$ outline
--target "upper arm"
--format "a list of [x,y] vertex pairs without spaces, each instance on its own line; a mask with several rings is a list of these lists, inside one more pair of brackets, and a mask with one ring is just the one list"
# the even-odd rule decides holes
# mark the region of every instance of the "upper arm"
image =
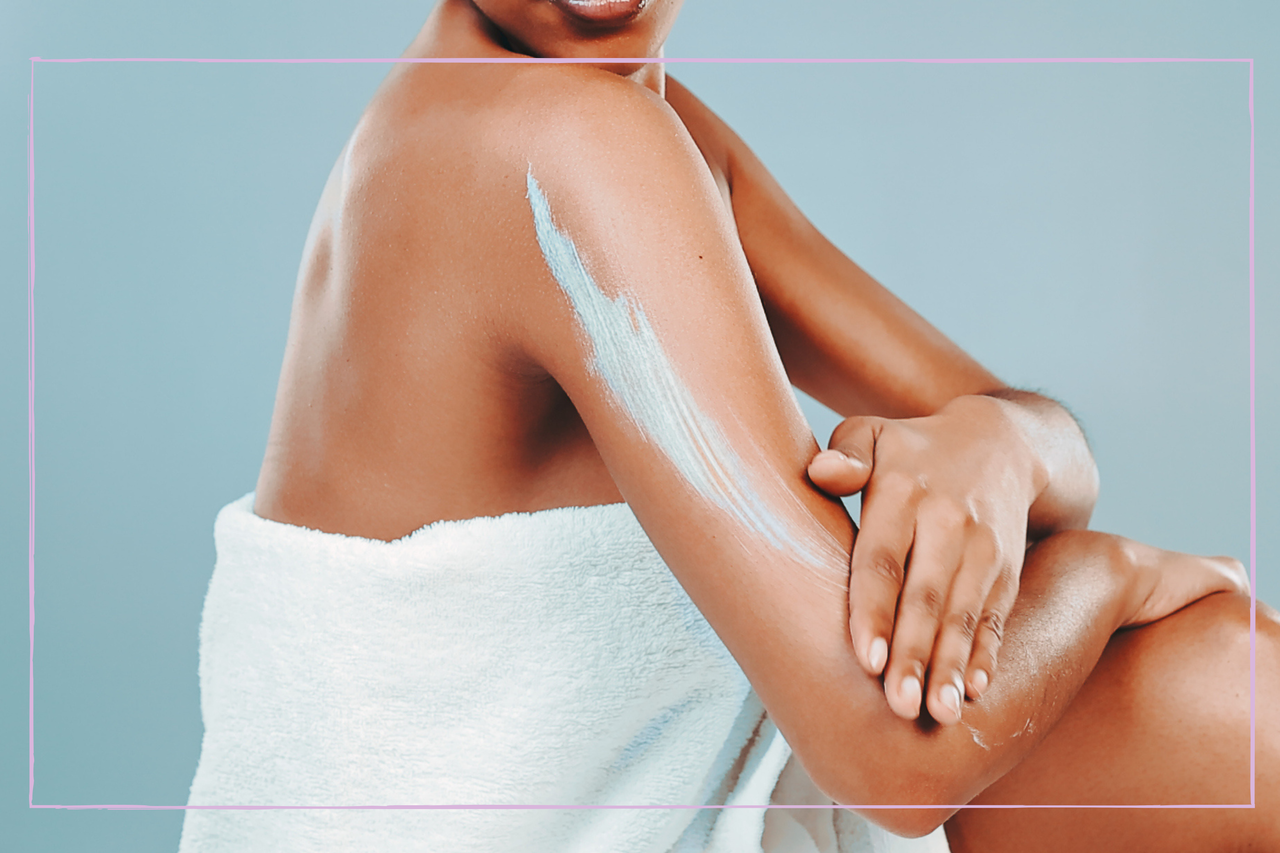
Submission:
[[[758,610],[778,586],[793,588],[791,606],[842,601],[853,527],[843,509],[811,487],[804,472],[816,446],[791,393],[729,220],[716,201],[714,185],[676,122],[646,100],[623,99],[606,121],[577,117],[557,128],[578,140],[571,155],[534,144],[524,176],[526,223],[519,238],[530,243],[531,298],[521,334],[531,358],[549,372],[573,401],[619,487],[658,548],[714,624],[723,613],[723,634],[737,635],[743,605]],[[752,646],[762,624],[732,642]],[[842,618],[843,607],[829,608],[834,619]]]
[[1000,381],[840,251],[800,211],[762,163],[725,123],[682,87],[669,81],[669,98],[684,120],[699,133],[716,140],[706,146],[724,153],[737,229],[789,375],[795,385],[843,415],[871,414],[900,418],[930,414],[958,395],[987,392],[1004,386]]
[[[608,104],[608,119],[587,108],[546,123],[549,129],[511,158],[525,192],[525,220],[514,235],[525,265],[518,334],[528,355],[561,385],[579,412],[616,483],[660,553],[735,657],[814,780],[838,801],[868,803],[934,799],[939,790],[927,782],[909,793],[884,784],[890,778],[925,780],[941,774],[937,765],[904,773],[893,747],[922,743],[930,737],[889,711],[878,684],[857,666],[847,628],[847,571],[854,528],[842,507],[811,488],[804,471],[817,447],[790,391],[746,263],[709,175],[680,124],[661,105],[630,97]],[[873,737],[887,750],[865,747]]]

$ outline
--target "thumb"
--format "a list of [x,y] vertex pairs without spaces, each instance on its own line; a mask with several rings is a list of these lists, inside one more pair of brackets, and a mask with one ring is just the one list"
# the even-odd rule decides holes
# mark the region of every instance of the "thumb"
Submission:
[[875,440],[883,419],[876,417],[856,417],[846,418],[834,431],[828,449],[817,454],[810,464],[808,470],[810,478],[817,487],[834,496],[848,496],[863,490],[872,474]]

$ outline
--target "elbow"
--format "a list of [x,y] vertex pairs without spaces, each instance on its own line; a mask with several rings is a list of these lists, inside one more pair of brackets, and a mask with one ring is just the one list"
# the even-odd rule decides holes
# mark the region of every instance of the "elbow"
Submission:
[[925,808],[903,809],[880,808],[878,809],[852,809],[868,821],[897,836],[908,838],[919,838],[929,834],[939,828],[955,813],[956,809],[940,808]]
[[[859,764],[825,762],[825,766],[815,766],[811,775],[815,784],[837,804],[857,813],[870,822],[895,835],[911,838],[921,837],[934,831],[949,819],[968,798],[959,794],[966,781],[956,769],[942,770],[929,757],[908,754],[874,759],[865,753],[855,758]],[[858,773],[849,773],[851,766],[858,766]]]
[[[901,783],[897,786],[882,789],[882,796],[874,800],[848,801],[851,809],[870,822],[895,835],[908,838],[918,838],[929,834],[941,826],[958,810],[954,799],[936,788],[917,787]],[[857,808],[864,803],[879,807],[871,808]],[[897,809],[889,806],[902,806]]]

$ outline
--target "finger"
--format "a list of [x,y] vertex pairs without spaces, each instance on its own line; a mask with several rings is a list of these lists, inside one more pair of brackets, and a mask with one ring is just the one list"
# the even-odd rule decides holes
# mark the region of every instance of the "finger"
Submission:
[[982,525],[968,524],[964,532],[963,561],[955,575],[930,661],[926,704],[931,716],[938,722],[948,726],[958,723],[963,713],[963,698],[966,692],[966,676],[977,632],[990,591],[1003,568],[994,533]]
[[899,602],[885,680],[886,696],[892,709],[905,719],[914,719],[919,715],[925,678],[955,573],[963,555],[963,523],[947,517],[936,509],[922,508],[916,521],[914,542]]
[[848,456],[837,450],[825,450],[817,454],[811,462],[808,469],[810,480],[819,488],[830,495],[837,497],[846,497],[855,494],[864,488],[871,474],[871,467],[860,459]]
[[852,417],[844,420],[833,432],[828,449],[816,455],[809,467],[810,478],[816,486],[834,496],[847,496],[857,493],[865,487],[872,472],[876,438],[883,424],[883,419],[876,417]]
[[1009,610],[1016,595],[1016,587],[1013,595],[1004,596],[1003,589],[1012,585],[1001,583],[995,591],[1001,600],[987,606],[980,617],[974,639],[972,652],[965,676],[966,695],[971,699],[978,699],[985,693],[996,670],[1003,633]]
[[969,698],[976,699],[985,693],[996,671],[1005,625],[1016,600],[1021,572],[1022,554],[1018,553],[1013,559],[1006,558],[986,598],[982,613],[979,619],[972,650],[965,675],[966,692]]
[[850,635],[860,662],[868,674],[879,677],[887,662],[899,595],[902,588],[907,556],[912,546],[917,497],[916,489],[905,479],[891,477],[877,482],[864,498],[861,516],[862,526],[855,539],[851,556],[849,589]]

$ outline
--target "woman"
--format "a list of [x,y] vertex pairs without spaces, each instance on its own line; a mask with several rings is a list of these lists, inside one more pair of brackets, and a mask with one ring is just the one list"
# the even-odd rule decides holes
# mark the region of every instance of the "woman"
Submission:
[[[1232,849],[1280,842],[1258,810],[1115,812],[955,811],[963,803],[1240,803],[1248,800],[1247,610],[1238,563],[1177,555],[1084,530],[1097,489],[1092,460],[1074,421],[1052,401],[1009,390],[871,280],[812,229],[738,138],[655,63],[397,65],[366,112],[326,185],[304,255],[272,431],[252,510],[260,519],[331,536],[398,544],[454,522],[625,504],[750,682],[797,759],[772,771],[774,803],[794,803],[809,779],[831,802],[921,806],[860,813],[899,835],[925,835],[943,824],[954,850],[1118,849],[1142,843],[1162,849]],[[530,56],[581,59],[657,57],[680,3],[660,0],[442,0],[406,56],[507,60]],[[763,724],[730,702],[718,747],[694,771],[708,803],[733,801],[729,788],[769,777]],[[789,390],[788,379],[849,417],[819,456]],[[207,605],[201,655],[206,718],[225,698],[214,655],[221,637]],[[193,793],[234,790],[235,775],[211,759],[229,734],[211,725]],[[724,842],[726,832],[685,822],[656,828],[641,849]],[[1277,790],[1276,748],[1266,716],[1259,719],[1257,796],[1263,807]],[[184,849],[214,849],[228,824],[196,811],[184,832]],[[292,825],[313,847],[350,830],[342,816]],[[1259,672],[1274,671],[1278,625],[1259,613]],[[844,510],[811,486],[836,494],[864,493],[863,531],[857,538]],[[838,815],[826,830],[804,826],[809,845],[855,843]],[[771,814],[752,843],[779,844],[789,829]],[[657,717],[618,753],[662,738],[666,725]],[[596,828],[562,844],[621,843]],[[297,688],[298,707],[321,702]],[[1260,678],[1265,700],[1277,686]]]

